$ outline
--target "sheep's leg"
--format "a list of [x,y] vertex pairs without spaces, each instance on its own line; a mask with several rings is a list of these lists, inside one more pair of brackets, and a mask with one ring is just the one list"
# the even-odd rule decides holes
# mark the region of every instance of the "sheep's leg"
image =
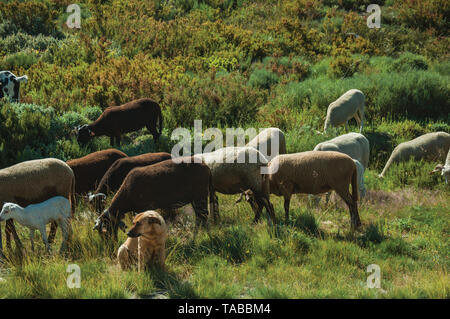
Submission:
[[213,216],[214,222],[215,223],[217,223],[219,219],[219,208],[218,197],[215,193],[213,196],[212,209]]
[[[264,206],[267,212],[269,218],[268,219],[270,223],[272,220],[275,225],[276,223],[276,217],[274,211],[273,205],[270,202],[270,198],[269,196],[265,196],[263,195],[260,200],[261,200],[262,205]],[[262,207],[259,209],[262,210]]]
[[51,224],[50,233],[49,231],[48,241],[50,244],[53,243],[54,239],[56,235],[57,227],[58,226],[56,222],[52,221]]
[[361,120],[360,131],[361,134],[363,129],[364,123],[364,109],[359,109],[360,116]]
[[66,250],[67,246],[68,236],[69,232],[68,231],[69,221],[67,220],[63,220],[60,222],[60,226],[62,231],[63,241],[60,248],[60,253],[64,252]]
[[351,195],[348,190],[349,189],[345,190],[335,189],[336,193],[342,198],[347,205],[349,209],[351,220],[351,225],[352,229],[355,229],[361,225],[361,224],[358,212],[357,205],[353,200]]
[[289,219],[289,211],[291,196],[286,196],[285,194],[284,198],[284,202],[285,218],[285,222],[288,223]]
[[20,251],[23,250],[24,246],[23,246],[17,233],[14,225],[13,220],[7,220],[6,223],[5,231],[7,240],[7,247],[10,251],[11,249],[11,242],[10,235],[12,234],[14,239],[16,243],[16,249],[17,247]]
[[113,146],[114,146],[114,136],[110,136],[110,145]]
[[196,237],[198,230],[200,226],[204,226],[206,227],[208,232],[209,232],[208,225],[207,226],[208,210],[208,199],[206,198],[204,199],[195,200],[191,203],[195,213],[196,217],[196,223],[194,231],[194,238]]
[[34,239],[35,231],[34,229],[30,229],[30,235],[31,249],[33,253],[34,251]]
[[121,137],[122,136],[118,135],[116,137],[117,146],[120,146],[121,141]]
[[348,119],[345,123],[345,128],[346,134],[349,130]]
[[42,239],[46,247],[47,252],[50,253],[50,246],[48,241],[46,232],[45,225],[40,229]]

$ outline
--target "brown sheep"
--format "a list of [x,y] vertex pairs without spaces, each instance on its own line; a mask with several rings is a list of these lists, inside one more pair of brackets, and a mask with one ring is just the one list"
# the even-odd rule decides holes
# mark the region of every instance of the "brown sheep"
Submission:
[[76,186],[75,190],[76,194],[85,194],[95,189],[105,173],[116,160],[127,157],[125,153],[115,149],[108,149],[89,154],[80,158],[70,160],[66,162],[72,169],[74,173],[76,181]]
[[[75,185],[75,177],[71,168],[64,162],[58,159],[52,158],[27,161],[5,168],[0,170],[0,208],[6,202],[10,202],[15,203],[23,207],[33,204],[42,202],[56,196],[63,196],[70,200],[72,217],[74,215],[75,209],[75,201],[74,197]],[[14,226],[13,220],[8,220],[5,228],[7,248],[11,249],[10,236],[12,234],[16,242],[17,247],[23,248]],[[49,240],[54,238],[56,231],[56,224],[52,223],[52,228]],[[1,228],[0,228],[0,256],[2,253]]]
[[[357,207],[358,196],[357,171],[355,163],[351,157],[342,153],[331,151],[309,151],[299,153],[279,155],[270,161],[268,165],[269,175],[270,193],[275,195],[284,197],[284,203],[286,223],[289,219],[289,212],[290,200],[293,194],[300,193],[310,194],[314,195],[323,193],[333,190],[343,199],[349,208],[351,217],[351,224],[352,228],[358,228],[361,224]],[[269,173],[274,165],[278,165],[278,170],[274,173]],[[252,201],[252,196],[247,192],[247,200]],[[352,193],[349,192],[349,185],[352,185]]]
[[195,163],[192,157],[190,163],[178,163],[171,159],[151,165],[142,167],[138,167],[131,170],[124,180],[121,186],[113,198],[109,208],[106,209],[97,219],[94,229],[98,230],[100,234],[113,235],[117,240],[117,230],[122,219],[127,212],[133,212],[137,213],[155,209],[170,210],[176,209],[191,203],[196,215],[196,231],[200,224],[206,225],[208,213],[208,193],[209,195],[210,205],[213,201],[212,174],[207,165],[203,163]]
[[139,167],[151,165],[165,160],[171,159],[171,154],[163,152],[158,153],[148,153],[136,156],[122,158],[114,162],[109,168],[103,176],[100,181],[94,193],[96,194],[101,193],[106,194],[109,192],[114,192],[118,190],[127,174],[134,168]]
[[[129,102],[119,106],[114,106],[106,108],[96,121],[90,124],[86,124],[75,128],[78,142],[85,145],[90,139],[96,136],[106,136],[110,137],[111,145],[114,145],[114,139],[120,146],[120,138],[121,134],[138,130],[144,127],[148,129],[153,136],[156,143],[162,132],[162,127],[163,119],[160,107],[158,103],[148,98],[144,98]],[[158,124],[159,129],[156,128]]]

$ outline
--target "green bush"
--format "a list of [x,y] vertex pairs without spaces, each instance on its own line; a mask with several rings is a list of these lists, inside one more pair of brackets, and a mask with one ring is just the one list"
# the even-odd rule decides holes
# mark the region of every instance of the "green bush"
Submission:
[[5,70],[15,70],[21,68],[25,69],[29,69],[32,65],[36,64],[38,59],[37,58],[35,54],[33,53],[18,52],[4,57],[2,61],[0,61],[0,69]]
[[263,89],[270,89],[271,86],[279,82],[279,77],[274,73],[270,71],[263,68],[261,69],[256,69],[251,75],[249,79],[249,85]]
[[428,64],[427,60],[423,56],[407,52],[400,55],[398,59],[394,60],[391,65],[391,71],[400,72],[407,72],[413,70],[428,70]]

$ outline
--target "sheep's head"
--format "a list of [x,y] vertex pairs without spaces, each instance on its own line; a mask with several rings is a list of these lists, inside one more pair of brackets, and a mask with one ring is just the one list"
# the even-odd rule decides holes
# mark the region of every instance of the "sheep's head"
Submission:
[[242,191],[239,198],[237,199],[235,203],[238,203],[242,201],[242,199],[245,199],[251,206],[253,210],[258,209],[258,206],[253,193],[251,190],[245,190],[247,191],[240,190]]
[[16,204],[12,203],[5,203],[0,213],[0,221],[5,221],[10,219],[14,219],[16,216],[17,212],[20,208],[21,207]]
[[442,175],[443,173],[444,167],[445,166],[441,164],[437,164],[434,169],[434,170],[429,173],[430,175],[432,174],[441,172]]
[[94,209],[97,214],[99,214],[104,210],[106,202],[106,195],[102,193],[93,194],[89,193],[88,196],[84,197],[88,200],[89,203]]
[[110,214],[108,209],[106,209],[96,220],[93,230],[97,230],[102,238],[103,237],[107,236],[106,237],[114,233],[114,230],[118,228],[125,232],[126,231],[126,227],[125,223],[121,220],[118,220]]
[[80,125],[74,128],[77,138],[78,143],[84,145],[95,135],[91,130],[87,124],[83,125]]

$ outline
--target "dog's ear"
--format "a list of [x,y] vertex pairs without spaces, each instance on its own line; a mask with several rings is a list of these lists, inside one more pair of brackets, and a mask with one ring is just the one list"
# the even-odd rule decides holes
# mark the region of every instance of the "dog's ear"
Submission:
[[155,223],[161,225],[161,221],[157,218],[155,217],[149,217],[148,219],[148,223],[151,224]]

